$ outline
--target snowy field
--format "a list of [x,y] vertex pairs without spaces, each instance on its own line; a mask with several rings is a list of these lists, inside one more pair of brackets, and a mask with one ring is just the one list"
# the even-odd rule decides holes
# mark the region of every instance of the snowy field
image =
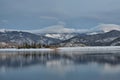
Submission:
[[90,53],[120,53],[120,46],[96,46],[94,47],[68,47],[58,48],[58,52],[63,53],[63,54],[66,53],[67,54],[66,52],[70,52],[68,54],[82,54],[87,53],[87,54]]
[[54,49],[47,48],[33,49],[16,49],[12,48],[8,49],[0,49],[0,53],[5,52],[25,52],[23,51],[28,52],[35,52],[33,51],[38,52],[50,52],[48,51],[53,52],[54,51],[59,53],[62,54],[83,54],[88,53],[86,54],[93,53],[120,53],[120,46],[96,46],[94,47],[62,47]]
[[53,49],[46,48],[42,48],[38,49],[39,48],[35,49],[31,48],[32,49],[21,49],[11,48],[7,48],[5,49],[0,49],[0,52],[5,51],[53,51]]

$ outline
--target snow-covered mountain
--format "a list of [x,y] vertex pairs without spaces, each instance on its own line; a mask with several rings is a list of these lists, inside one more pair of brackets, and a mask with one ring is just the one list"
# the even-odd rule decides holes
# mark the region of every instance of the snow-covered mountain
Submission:
[[30,44],[34,43],[39,44],[39,43],[43,44],[47,44],[47,45],[56,43],[60,42],[60,40],[47,37],[38,35],[31,33],[19,31],[7,31],[3,32],[0,32],[0,42],[3,43],[3,42],[6,43],[22,44],[26,43]]
[[50,38],[58,39],[63,41],[69,39],[78,35],[78,33],[47,33],[43,35]]
[[6,30],[2,29],[4,30],[0,30],[0,45],[3,45],[4,47],[10,45],[20,45],[26,43],[30,44],[34,43],[39,44],[39,43],[41,44],[52,45],[52,46],[57,44],[57,46],[68,46],[66,47],[75,46],[113,46],[120,45],[120,31],[116,30],[114,30],[107,32],[102,32],[94,33],[94,32],[90,34],[86,33],[80,34],[82,33],[50,33],[36,34],[27,32],[19,31]]
[[79,45],[84,46],[105,46],[118,45],[120,42],[120,38],[119,40],[120,36],[120,31],[114,30],[112,30],[112,31],[104,33],[97,34],[91,35],[82,35],[81,37],[81,35],[73,37],[74,38],[69,39],[64,41],[59,44],[61,46],[67,46],[65,45],[70,46],[81,46]]

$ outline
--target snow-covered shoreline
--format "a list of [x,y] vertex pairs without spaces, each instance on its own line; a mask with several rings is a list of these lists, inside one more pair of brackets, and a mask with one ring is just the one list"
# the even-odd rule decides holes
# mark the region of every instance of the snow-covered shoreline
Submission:
[[55,51],[59,53],[61,53],[65,54],[63,53],[68,54],[75,54],[90,53],[120,53],[120,46],[96,46],[92,47],[67,47],[53,48],[54,49],[48,48],[42,48],[32,49],[34,48],[28,49],[22,49],[10,48],[6,49],[8,48],[4,49],[0,49],[0,52],[23,52],[21,51],[25,52],[23,51],[27,52],[26,51],[30,52],[34,51],[39,52],[44,52]]
[[89,46],[85,47],[61,47],[56,49],[63,50],[69,50],[67,49],[74,50],[94,50],[92,49],[96,50],[100,50],[101,49],[105,50],[109,50],[113,49],[111,50],[118,49],[116,50],[120,49],[120,46]]
[[70,55],[70,53],[73,54],[81,54],[88,53],[86,54],[93,53],[120,53],[120,46],[91,46],[93,47],[89,46],[91,47],[70,47],[58,48],[58,51],[61,52],[68,52],[68,50]]
[[46,48],[42,48],[32,49],[34,48],[27,49],[23,49],[11,48],[6,48],[4,49],[0,49],[0,53],[2,51],[53,51],[53,49]]

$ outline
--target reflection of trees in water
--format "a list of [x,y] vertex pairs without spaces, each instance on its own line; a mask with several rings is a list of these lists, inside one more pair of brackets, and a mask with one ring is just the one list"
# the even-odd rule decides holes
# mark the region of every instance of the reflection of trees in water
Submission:
[[25,67],[27,66],[39,64],[44,65],[49,61],[49,62],[52,61],[57,61],[62,60],[66,61],[65,65],[66,64],[70,64],[68,63],[67,62],[68,60],[73,62],[75,64],[83,64],[88,63],[95,62],[99,64],[106,64],[106,63],[111,65],[115,65],[120,64],[120,55],[118,54],[88,54],[74,55],[76,54],[72,55],[58,54],[54,52],[42,52],[44,53],[40,52],[42,53],[38,52],[25,52],[23,53],[22,51],[22,54],[20,53],[9,55],[10,54],[4,55],[0,55],[0,67],[9,67],[7,68],[11,67],[14,68]]

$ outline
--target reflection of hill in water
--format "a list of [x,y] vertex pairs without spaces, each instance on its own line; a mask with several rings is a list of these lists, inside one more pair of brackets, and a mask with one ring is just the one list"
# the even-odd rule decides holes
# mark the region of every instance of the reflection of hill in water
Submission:
[[48,62],[52,64],[54,62],[56,64],[60,64],[65,65],[70,64],[71,61],[73,65],[74,64],[85,64],[94,62],[100,64],[107,64],[105,63],[112,65],[116,65],[120,64],[120,54],[90,54],[74,55],[63,55],[62,53],[62,55],[55,53],[42,53],[38,52],[40,53],[35,52],[31,54],[28,52],[21,54],[17,54],[13,55],[15,54],[10,55],[8,54],[4,55],[0,55],[0,67],[14,68],[25,67],[38,64],[42,65],[46,65],[47,62],[48,64]]

